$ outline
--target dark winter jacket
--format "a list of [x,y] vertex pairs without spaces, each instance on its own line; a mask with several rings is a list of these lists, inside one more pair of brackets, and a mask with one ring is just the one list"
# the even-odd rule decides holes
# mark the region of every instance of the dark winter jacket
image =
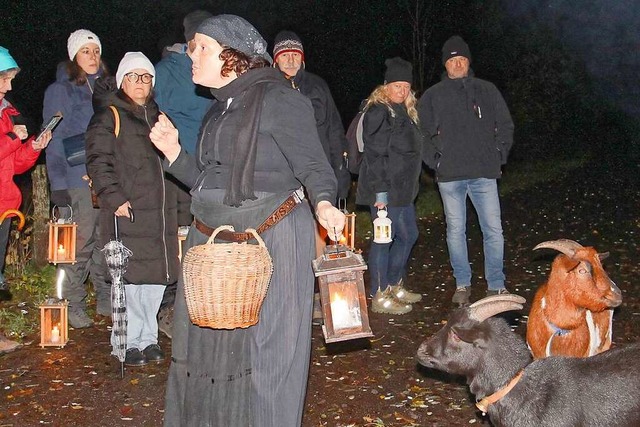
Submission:
[[46,167],[52,191],[80,188],[87,188],[88,184],[82,177],[86,175],[86,167],[83,163],[72,167],[67,163],[62,140],[68,137],[84,133],[93,114],[92,100],[93,86],[102,73],[88,76],[87,83],[79,86],[69,80],[66,62],[58,64],[56,79],[45,91],[43,107],[43,119],[45,124],[56,112],[62,112],[63,119],[53,132],[52,139],[46,149]]
[[[199,130],[204,115],[212,103],[212,98],[206,89],[195,85],[192,80],[192,62],[185,52],[186,44],[178,44],[171,47],[169,51],[155,67],[156,72],[154,89],[155,99],[161,110],[169,116],[179,132],[180,145],[189,153],[194,154]],[[199,91],[203,91],[211,97],[203,96]],[[175,51],[177,47],[181,48],[180,52]]]
[[436,178],[442,182],[480,178],[495,179],[501,177],[501,165],[506,164],[509,151],[513,143],[514,126],[507,105],[497,88],[490,82],[473,77],[470,69],[470,77],[451,79],[445,74],[442,81],[427,90],[418,103],[420,122],[425,136],[424,161],[428,166],[436,171]]
[[338,197],[346,200],[351,183],[351,177],[346,167],[343,155],[347,150],[347,143],[343,124],[327,83],[320,77],[301,68],[291,80],[294,87],[312,101],[318,134],[324,150],[338,180]]
[[195,158],[182,150],[177,158],[170,166],[166,164],[167,170],[190,188],[226,189],[232,160],[232,149],[239,129],[245,125],[242,120],[244,91],[235,89],[243,86],[245,79],[264,80],[254,84],[266,84],[257,137],[257,153],[254,176],[254,190],[275,193],[291,192],[304,184],[314,207],[323,199],[332,203],[336,200],[336,178],[324,154],[316,133],[311,104],[306,97],[291,88],[278,71],[272,68],[261,68],[248,71],[221,89],[211,91],[218,100],[205,116]]
[[[119,238],[134,253],[129,259],[124,278],[126,283],[139,284],[170,284],[177,280],[179,266],[177,232],[177,213],[175,187],[166,184],[161,158],[149,138],[149,133],[159,114],[157,106],[153,100],[144,106],[133,105],[124,98],[122,92],[115,93],[104,88],[114,83],[112,77],[98,81],[94,97],[96,112],[89,125],[86,142],[87,168],[100,203],[100,221],[102,244],[114,238],[114,211],[128,200],[131,204],[135,220],[132,224],[125,216],[118,219]],[[108,105],[114,105],[119,111],[120,129],[118,138],[114,133],[114,115]]]
[[408,206],[412,204],[418,193],[419,187],[419,180],[422,164],[422,136],[418,127],[410,118],[404,104],[393,104],[393,115],[387,106],[383,104],[372,104],[364,116],[363,127],[364,155],[359,175],[356,199],[356,204],[372,206],[376,201],[376,193],[387,193],[388,205],[394,207]]
[[15,175],[24,173],[34,165],[41,151],[35,151],[32,146],[33,136],[23,142],[13,131],[14,121],[20,114],[5,98],[0,100],[0,216],[8,209],[19,209],[21,204],[22,198],[21,192],[13,180]]

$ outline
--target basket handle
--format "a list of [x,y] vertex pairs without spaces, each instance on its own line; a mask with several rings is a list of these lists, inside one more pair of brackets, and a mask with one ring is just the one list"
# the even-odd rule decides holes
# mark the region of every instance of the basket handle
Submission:
[[[223,225],[216,228],[208,239],[207,244],[213,244],[216,237],[221,231],[225,231],[235,232],[234,226],[229,225]],[[265,243],[256,230],[252,228],[247,228],[244,232],[251,233],[254,237],[257,242],[258,242],[259,246],[266,247]]]

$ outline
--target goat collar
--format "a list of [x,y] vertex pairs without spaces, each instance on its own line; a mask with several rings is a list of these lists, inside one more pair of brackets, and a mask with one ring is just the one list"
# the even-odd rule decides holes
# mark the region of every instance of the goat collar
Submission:
[[558,336],[562,337],[570,333],[572,330],[563,329],[559,327],[553,323],[545,316],[544,318],[548,326],[554,333],[550,336],[546,346],[545,351],[547,357],[552,356],[551,352],[551,348],[554,337]]
[[523,374],[524,370],[520,370],[510,381],[507,385],[496,392],[490,395],[483,398],[483,399],[476,403],[476,407],[482,411],[483,415],[487,413],[489,405],[496,403],[499,400],[509,393],[514,386],[518,383],[521,378]]

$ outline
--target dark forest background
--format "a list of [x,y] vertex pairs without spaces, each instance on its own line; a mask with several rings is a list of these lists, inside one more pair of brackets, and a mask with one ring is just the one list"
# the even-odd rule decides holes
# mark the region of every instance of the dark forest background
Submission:
[[328,82],[345,124],[353,117],[359,104],[383,78],[385,57],[401,56],[413,62],[415,71],[415,89],[419,94],[440,79],[443,68],[441,64],[441,46],[448,37],[458,33],[469,43],[473,57],[472,66],[476,76],[494,82],[503,93],[516,123],[516,136],[511,161],[563,159],[590,154],[596,156],[606,153],[621,157],[640,157],[638,145],[638,118],[625,114],[607,97],[597,90],[583,62],[562,44],[544,23],[510,18],[500,0],[442,0],[432,1],[410,0],[229,0],[211,1],[147,0],[10,0],[0,24],[0,45],[8,48],[23,70],[15,81],[13,93],[8,97],[38,125],[42,122],[41,107],[45,88],[54,81],[56,64],[66,58],[66,41],[69,33],[79,28],[87,28],[99,35],[103,48],[103,58],[114,73],[124,52],[141,50],[154,62],[158,62],[163,46],[183,40],[182,17],[196,8],[206,9],[214,14],[231,13],[242,16],[255,25],[272,47],[272,39],[282,29],[294,30],[303,39],[307,69],[321,76]]

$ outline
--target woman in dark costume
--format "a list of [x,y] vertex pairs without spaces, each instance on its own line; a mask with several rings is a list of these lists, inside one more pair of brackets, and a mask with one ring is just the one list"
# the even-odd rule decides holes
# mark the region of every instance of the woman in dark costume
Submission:
[[[302,417],[310,357],[311,325],[314,280],[311,265],[315,250],[312,205],[319,221],[334,239],[338,239],[344,224],[344,215],[332,205],[337,189],[336,178],[325,156],[316,131],[312,106],[304,96],[292,89],[279,72],[270,67],[265,41],[250,23],[237,16],[221,15],[207,19],[198,27],[193,43],[193,82],[209,87],[218,101],[204,117],[195,158],[187,154],[179,145],[177,132],[165,116],[161,116],[151,132],[151,140],[166,157],[165,166],[167,171],[192,188],[192,210],[195,220],[187,239],[187,247],[205,243],[214,228],[229,223],[239,232],[259,225],[277,209],[287,214],[261,234],[273,260],[274,270],[258,324],[247,329],[217,330],[195,326],[188,318],[182,278],[179,282],[175,310],[172,361],[168,381],[165,412],[165,426],[300,426]],[[306,200],[300,186],[304,187],[311,201]],[[239,235],[227,236],[232,241]]]

